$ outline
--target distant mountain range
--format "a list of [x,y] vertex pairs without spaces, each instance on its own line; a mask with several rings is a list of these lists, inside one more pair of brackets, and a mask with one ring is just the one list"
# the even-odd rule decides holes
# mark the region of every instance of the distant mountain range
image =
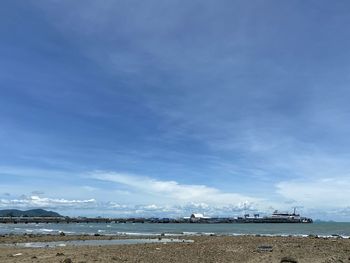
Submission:
[[8,209],[4,210],[0,210],[0,217],[61,217],[61,215],[57,213],[52,211],[48,211],[43,209],[35,209],[23,211],[15,209]]

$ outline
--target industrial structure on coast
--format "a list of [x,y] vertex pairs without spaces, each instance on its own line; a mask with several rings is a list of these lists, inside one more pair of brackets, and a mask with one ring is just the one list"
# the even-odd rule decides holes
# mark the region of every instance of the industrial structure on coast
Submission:
[[198,213],[193,213],[190,217],[176,218],[157,218],[153,217],[149,218],[106,218],[98,217],[94,218],[84,217],[78,217],[50,216],[0,216],[0,223],[9,224],[17,224],[21,223],[25,224],[32,223],[83,223],[187,223],[208,224],[231,223],[313,223],[312,218],[302,217],[294,211],[293,213],[281,213],[276,211],[269,216],[260,217],[259,213],[252,216],[245,214],[244,216],[232,217],[208,217]]

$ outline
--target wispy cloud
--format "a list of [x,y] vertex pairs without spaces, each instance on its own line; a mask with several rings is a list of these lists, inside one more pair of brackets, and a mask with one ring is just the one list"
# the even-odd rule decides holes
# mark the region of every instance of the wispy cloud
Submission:
[[222,205],[233,204],[239,204],[252,202],[252,203],[260,201],[259,199],[235,193],[229,192],[227,193],[215,188],[204,185],[197,185],[181,184],[175,181],[165,181],[143,176],[139,176],[125,173],[107,172],[98,172],[90,175],[92,177],[100,180],[107,181],[126,186],[132,190],[137,192],[141,192],[145,195],[157,196],[162,200],[173,203],[179,203],[195,202],[199,203],[202,202],[210,204]]

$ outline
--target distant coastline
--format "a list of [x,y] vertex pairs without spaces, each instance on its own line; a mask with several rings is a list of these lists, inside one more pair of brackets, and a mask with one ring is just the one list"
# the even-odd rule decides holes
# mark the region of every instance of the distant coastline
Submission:
[[93,217],[66,217],[52,211],[47,211],[43,209],[36,209],[24,211],[12,209],[8,209],[6,210],[0,210],[0,223],[11,223],[15,224],[22,223],[26,224],[31,223],[158,223],[156,224],[163,223],[165,224],[170,223],[181,223],[214,224],[220,224],[224,223],[228,224],[237,223],[307,223],[313,223],[312,218],[302,217],[294,211],[293,213],[281,213],[276,210],[272,215],[261,217],[257,214],[252,215],[246,214],[242,217],[209,217],[202,214],[196,213],[191,214],[189,217],[175,218],[159,218],[153,217],[147,218],[143,217],[115,218]]
[[2,209],[4,210],[0,210],[0,217],[63,217],[59,213],[42,209],[32,209],[28,210],[8,209]]

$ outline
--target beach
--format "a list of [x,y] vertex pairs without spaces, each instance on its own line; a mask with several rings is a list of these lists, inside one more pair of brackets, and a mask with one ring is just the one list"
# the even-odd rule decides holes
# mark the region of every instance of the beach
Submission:
[[111,236],[89,236],[85,235],[73,236],[45,235],[5,235],[0,238],[0,262],[4,263],[25,262],[58,262],[68,263],[109,262],[230,262],[285,262],[313,263],[350,262],[350,238],[321,238],[316,236],[304,237],[260,236],[249,235],[245,236],[181,236],[182,239],[195,241],[191,243],[182,242],[178,243],[164,242],[149,244],[111,245],[95,246],[70,246],[51,248],[30,248],[2,247],[6,244],[26,242],[62,241],[73,240],[124,239],[129,237]]

